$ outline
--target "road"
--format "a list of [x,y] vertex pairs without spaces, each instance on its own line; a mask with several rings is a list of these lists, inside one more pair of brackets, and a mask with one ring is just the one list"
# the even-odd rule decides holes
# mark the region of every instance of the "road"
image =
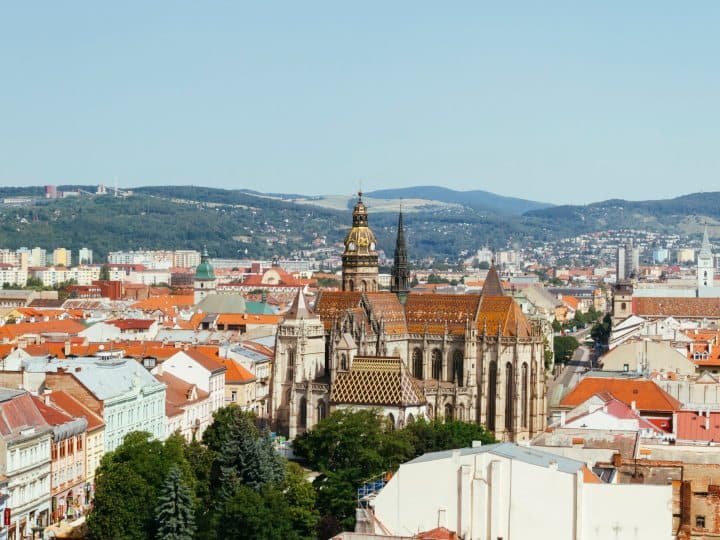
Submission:
[[555,379],[548,381],[548,399],[547,403],[549,408],[556,406],[565,394],[576,385],[582,376],[591,366],[591,359],[590,349],[584,346],[580,346],[575,352],[570,362],[568,362],[560,373]]

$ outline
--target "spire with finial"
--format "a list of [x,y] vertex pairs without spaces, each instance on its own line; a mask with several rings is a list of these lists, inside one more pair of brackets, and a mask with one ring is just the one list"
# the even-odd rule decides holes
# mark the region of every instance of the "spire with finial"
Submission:
[[402,207],[400,206],[394,261],[391,274],[391,291],[397,294],[403,303],[409,290],[409,274],[406,243],[404,232]]
[[709,239],[707,223],[705,223],[702,243],[699,255],[701,257],[712,257],[712,248]]
[[285,319],[308,319],[314,316],[313,312],[309,308],[306,303],[303,291],[300,287],[289,310],[285,315]]
[[484,296],[504,296],[504,291],[493,260],[493,262],[486,276],[481,293]]

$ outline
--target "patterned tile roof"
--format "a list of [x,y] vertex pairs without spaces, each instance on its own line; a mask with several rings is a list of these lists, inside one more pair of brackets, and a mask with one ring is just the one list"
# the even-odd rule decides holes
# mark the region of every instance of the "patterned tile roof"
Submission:
[[701,318],[705,317],[712,318],[720,318],[720,299],[716,298],[705,298],[683,297],[678,298],[670,297],[635,297],[632,302],[633,306],[633,314],[652,317],[668,317],[666,316]]
[[401,358],[397,357],[363,357],[359,356],[354,359],[349,371],[345,373],[339,373],[333,386],[330,399],[331,403],[338,404],[373,405],[406,406],[422,405],[426,403],[424,395],[416,380],[409,373]]
[[341,317],[347,310],[356,309],[359,307],[362,296],[362,292],[336,291],[321,291],[316,301],[314,308],[314,312],[320,316],[322,320],[326,330],[330,329],[333,321]]
[[455,335],[463,335],[465,331],[466,320],[475,321],[480,301],[480,295],[453,295],[435,294],[427,295],[410,293],[407,298],[405,308],[408,332],[414,334],[444,334],[447,326],[448,333]]
[[502,336],[511,337],[527,337],[532,334],[530,324],[520,307],[511,297],[504,297],[483,296],[477,320],[477,327],[480,332],[486,331],[488,335],[497,335],[499,332]]

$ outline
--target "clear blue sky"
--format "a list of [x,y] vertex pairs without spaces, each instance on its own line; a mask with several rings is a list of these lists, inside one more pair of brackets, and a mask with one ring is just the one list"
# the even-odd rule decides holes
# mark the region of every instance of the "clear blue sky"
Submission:
[[559,203],[586,202],[614,197],[641,199],[720,189],[720,2],[622,1],[584,2],[446,2],[146,2],[5,2],[0,9],[0,184],[11,185],[113,182],[118,176],[120,185],[187,184],[313,194],[352,193],[361,180],[365,189],[436,184],[458,189],[484,189],[501,194]]

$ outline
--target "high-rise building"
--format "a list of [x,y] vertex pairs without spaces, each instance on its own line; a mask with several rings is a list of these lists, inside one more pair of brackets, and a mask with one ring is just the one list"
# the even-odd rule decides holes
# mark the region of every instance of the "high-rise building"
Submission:
[[61,265],[66,267],[70,267],[72,262],[71,251],[67,249],[63,248],[56,248],[53,252],[53,265],[57,266]]

